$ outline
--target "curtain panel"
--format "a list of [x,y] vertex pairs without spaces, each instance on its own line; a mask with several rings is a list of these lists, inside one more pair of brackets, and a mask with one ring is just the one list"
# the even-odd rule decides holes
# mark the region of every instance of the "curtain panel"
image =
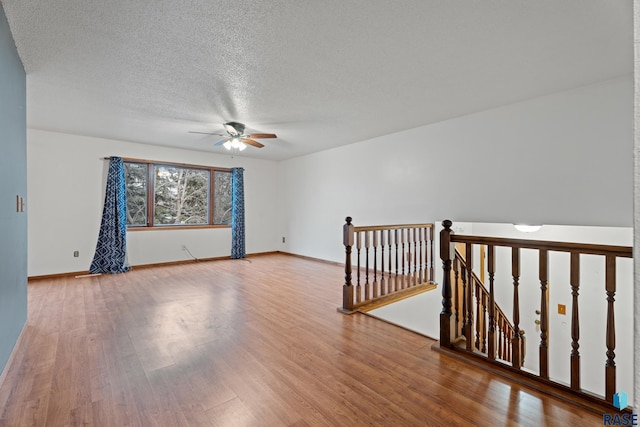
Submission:
[[244,258],[246,254],[245,251],[245,223],[244,200],[244,191],[243,168],[232,168],[232,220],[231,224],[232,234],[232,241],[231,258],[236,259]]
[[90,269],[90,273],[121,273],[129,270],[126,249],[126,187],[124,163],[121,157],[111,157],[109,165],[102,218],[96,249]]

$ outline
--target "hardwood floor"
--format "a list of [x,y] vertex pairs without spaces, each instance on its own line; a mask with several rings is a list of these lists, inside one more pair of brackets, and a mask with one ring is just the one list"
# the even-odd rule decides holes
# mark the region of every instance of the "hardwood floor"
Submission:
[[253,258],[134,270],[125,274],[76,279],[60,278],[33,282],[29,284],[29,318],[21,345],[0,392],[0,426],[56,426],[79,425],[112,426],[282,426],[369,425],[400,426],[486,425],[565,426],[602,425],[602,418],[431,350],[432,340],[362,314],[346,316],[335,311],[342,299],[342,267],[276,254]]

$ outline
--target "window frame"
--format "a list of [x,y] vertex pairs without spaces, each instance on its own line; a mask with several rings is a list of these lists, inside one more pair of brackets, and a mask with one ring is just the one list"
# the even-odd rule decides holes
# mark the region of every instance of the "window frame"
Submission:
[[[146,198],[147,206],[147,225],[127,225],[127,231],[169,230],[199,229],[220,228],[231,228],[231,224],[214,224],[214,210],[215,202],[214,195],[215,171],[220,172],[231,173],[232,169],[228,168],[161,161],[132,158],[127,158],[123,157],[123,163],[129,163],[146,164],[147,168]],[[162,166],[209,171],[209,201],[208,224],[162,224],[156,225],[153,223],[155,211],[155,166]]]

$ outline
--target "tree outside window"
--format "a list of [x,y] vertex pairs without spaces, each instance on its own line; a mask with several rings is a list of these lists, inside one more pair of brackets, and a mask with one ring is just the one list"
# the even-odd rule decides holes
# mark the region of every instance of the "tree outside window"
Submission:
[[158,164],[150,162],[125,161],[125,171],[127,186],[127,226],[132,227],[159,227],[229,225],[231,220],[231,171],[207,167],[178,165],[174,164]]
[[230,172],[216,171],[214,173],[214,199],[216,202],[214,205],[214,223],[219,224],[230,224],[232,217],[232,175]]
[[125,169],[127,206],[127,226],[147,226],[147,179],[148,175],[147,168],[147,164],[133,163],[125,162]]

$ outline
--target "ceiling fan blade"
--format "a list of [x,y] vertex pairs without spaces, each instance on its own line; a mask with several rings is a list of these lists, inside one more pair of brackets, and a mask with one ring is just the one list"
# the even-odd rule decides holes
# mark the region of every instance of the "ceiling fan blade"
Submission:
[[246,136],[248,137],[251,138],[276,138],[278,137],[274,134],[262,133],[256,133],[252,134]]
[[224,134],[214,133],[200,132],[192,131],[188,131],[188,133],[198,134],[213,135],[221,136],[225,136]]
[[231,138],[226,138],[224,139],[219,141],[214,144],[214,146],[220,146],[222,145],[230,139]]
[[251,145],[255,147],[260,148],[264,147],[264,145],[259,142],[252,139],[246,138],[241,138],[241,141],[247,144]]

